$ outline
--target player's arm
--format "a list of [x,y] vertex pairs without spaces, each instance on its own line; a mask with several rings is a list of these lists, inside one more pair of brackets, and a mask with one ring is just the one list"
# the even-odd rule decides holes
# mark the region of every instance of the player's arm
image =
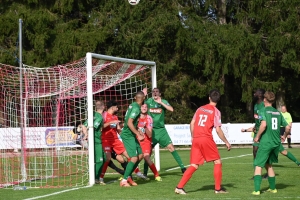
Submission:
[[224,142],[227,147],[228,151],[229,150],[231,149],[231,145],[230,144],[226,138],[221,128],[221,126],[217,126],[216,129],[217,134],[220,139]]
[[152,133],[153,119],[149,116],[147,114],[147,121],[145,129],[145,132],[150,139],[152,137]]
[[255,138],[254,139],[255,142],[258,142],[262,134],[263,134],[267,127],[267,124],[265,120],[263,120],[263,122],[262,120],[257,134]]
[[244,128],[240,130],[242,131],[240,132],[254,132],[255,130],[255,126],[245,129]]
[[172,106],[165,100],[162,100],[161,97],[159,97],[155,100],[154,101],[161,105],[167,110],[171,112],[175,111],[174,110]]
[[282,115],[281,113],[281,121],[280,126],[281,126],[285,127],[285,131],[283,136],[281,137],[281,141],[283,142],[285,141],[287,136],[290,135],[291,131],[291,127],[288,123],[287,121],[286,123],[286,121]]
[[194,129],[195,121],[195,120],[194,117],[190,123],[190,126],[191,138],[193,138]]
[[144,135],[139,131],[136,129],[133,123],[134,119],[133,118],[129,118],[127,122],[127,124],[130,130],[135,134],[138,139],[138,140],[142,141],[144,139]]
[[84,134],[84,138],[83,136],[82,140],[87,140],[88,136],[88,131],[86,126],[85,125],[81,125],[81,129],[83,134]]

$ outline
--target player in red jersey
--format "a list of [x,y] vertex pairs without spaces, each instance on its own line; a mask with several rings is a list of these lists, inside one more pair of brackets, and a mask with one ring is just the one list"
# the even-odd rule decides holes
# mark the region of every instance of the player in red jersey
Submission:
[[[117,134],[121,132],[120,122],[117,117],[116,114],[118,110],[117,102],[112,100],[107,103],[107,112],[103,112],[102,117],[103,115],[104,122],[101,139],[102,137],[102,146],[104,150],[106,157],[106,162],[104,163],[100,177],[100,183],[101,185],[105,185],[103,179],[112,157],[112,151],[113,149],[116,154],[117,155],[121,155],[126,157],[129,162],[130,160],[129,156],[122,142],[119,138]],[[136,168],[134,172],[135,172],[137,176],[143,179],[147,178],[140,172],[138,168]],[[122,156],[118,159],[125,171],[127,164],[127,162],[123,159],[122,163],[121,160]]]
[[198,169],[199,165],[203,165],[204,161],[209,162],[213,161],[214,163],[215,193],[228,193],[225,189],[221,188],[222,174],[222,165],[219,153],[216,144],[213,139],[212,129],[216,127],[216,131],[219,137],[226,145],[228,150],[230,150],[231,146],[227,140],[221,128],[221,115],[220,111],[216,107],[217,103],[220,98],[220,92],[215,89],[210,91],[209,95],[209,99],[210,103],[205,105],[198,108],[190,124],[190,128],[192,141],[192,145],[191,149],[190,160],[191,165],[185,172],[179,183],[175,189],[175,193],[180,194],[186,194],[183,188],[184,186],[189,180],[194,172]]
[[146,161],[154,175],[156,181],[162,181],[161,177],[160,177],[158,172],[154,164],[151,159],[152,143],[152,136],[153,120],[151,116],[147,114],[148,110],[148,108],[147,104],[143,104],[141,107],[141,112],[138,124],[138,128],[141,132],[145,134],[145,136],[144,140],[140,141],[140,146],[141,146],[144,157],[145,162]]
[[126,157],[126,158],[130,158],[129,157],[122,142],[120,141],[118,137],[118,133],[121,132],[121,128],[119,124],[120,122],[117,117],[116,114],[118,110],[117,102],[112,100],[107,103],[107,111],[102,114],[104,121],[104,122],[101,139],[102,139],[102,145],[106,155],[106,161],[104,164],[101,174],[100,179],[100,183],[104,185],[103,179],[108,166],[111,159],[111,155],[113,149],[117,155],[122,155]]

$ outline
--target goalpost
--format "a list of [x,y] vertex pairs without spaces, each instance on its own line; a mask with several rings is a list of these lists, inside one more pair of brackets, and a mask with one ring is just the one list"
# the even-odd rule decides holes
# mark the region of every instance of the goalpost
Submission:
[[[129,104],[132,103],[135,93],[146,87],[151,88],[156,87],[156,67],[155,62],[129,59],[109,56],[92,53],[87,53],[85,58],[67,64],[44,68],[40,68],[24,65],[23,68],[0,64],[0,188],[16,185],[25,185],[29,187],[69,187],[94,184],[94,168],[93,133],[93,120],[94,100],[100,99],[106,102],[113,98],[119,105],[118,117],[122,120]],[[77,126],[87,119],[89,120],[89,151],[81,147]],[[155,148],[155,163],[158,170],[160,169],[159,156],[159,147],[158,144]],[[22,90],[20,90],[20,79],[19,75],[21,70],[23,78],[22,85]],[[24,131],[21,139],[20,130]]]

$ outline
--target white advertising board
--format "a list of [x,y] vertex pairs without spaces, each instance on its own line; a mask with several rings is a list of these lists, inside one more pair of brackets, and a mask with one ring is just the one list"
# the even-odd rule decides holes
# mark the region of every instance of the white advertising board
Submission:
[[[77,147],[76,142],[74,138],[75,134],[73,132],[73,127],[60,127],[56,129],[55,127],[29,127],[24,129],[25,136],[24,137],[26,148],[42,148],[63,147]],[[21,149],[21,137],[20,128],[0,128],[0,149]]]
[[[237,124],[222,124],[222,129],[228,141],[232,144],[252,144],[253,139],[252,137],[252,133],[250,132],[241,132],[242,128],[246,129],[254,126],[254,124],[246,123],[241,123]],[[191,141],[190,126],[189,124],[175,124],[173,125],[166,125],[166,128],[169,134],[174,145],[191,145]],[[300,123],[293,123],[292,126],[292,143],[300,143],[300,133],[297,131],[300,130]],[[213,131],[213,137],[216,144],[224,144],[219,138],[214,128]]]

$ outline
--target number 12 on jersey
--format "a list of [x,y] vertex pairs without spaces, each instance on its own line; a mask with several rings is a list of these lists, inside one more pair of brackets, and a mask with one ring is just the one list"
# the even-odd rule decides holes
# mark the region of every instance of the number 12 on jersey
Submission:
[[199,114],[199,119],[198,126],[200,126],[204,127],[205,125],[206,120],[207,122],[207,115],[205,115],[201,114],[200,116]]

